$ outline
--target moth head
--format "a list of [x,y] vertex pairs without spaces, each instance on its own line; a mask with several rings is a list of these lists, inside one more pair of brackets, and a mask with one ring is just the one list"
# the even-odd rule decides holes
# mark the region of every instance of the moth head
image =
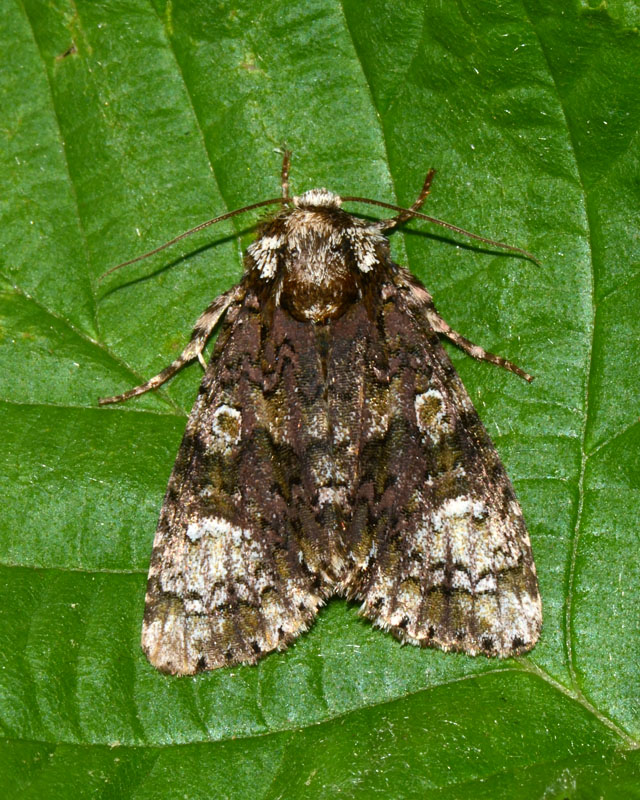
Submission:
[[388,255],[388,241],[382,234],[378,224],[365,221],[342,210],[342,197],[324,188],[310,190],[292,199],[290,207],[285,209],[260,227],[258,238],[247,250],[247,266],[250,271],[256,270],[262,279],[271,280],[283,271],[294,269],[302,272],[309,271],[313,279],[325,281],[330,278],[332,270],[342,271],[350,269],[360,273],[368,273]]
[[387,266],[389,253],[388,242],[381,232],[380,227],[350,214],[341,208],[341,196],[319,187],[293,198],[290,206],[262,225],[257,240],[247,249],[247,270],[274,289],[277,302],[291,312],[296,318],[321,322],[338,317],[362,294],[367,277],[375,273],[377,268]]
[[293,198],[293,207],[300,209],[307,209],[311,210],[324,208],[333,209],[340,209],[342,204],[342,200],[340,196],[331,192],[324,188],[313,189]]

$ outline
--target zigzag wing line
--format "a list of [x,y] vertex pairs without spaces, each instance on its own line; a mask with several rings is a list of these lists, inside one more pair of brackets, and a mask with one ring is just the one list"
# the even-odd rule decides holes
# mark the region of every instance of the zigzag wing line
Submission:
[[335,531],[339,529],[334,504],[319,503],[324,483],[332,483],[330,444],[321,400],[323,393],[322,366],[311,326],[297,323],[279,309],[266,329],[256,302],[250,298],[227,319],[190,416],[164,502],[154,544],[148,585],[142,644],[152,664],[165,671],[183,675],[230,664],[252,662],[273,649],[282,648],[309,625],[325,597],[331,593],[332,560],[336,561]]
[[385,364],[385,370],[369,377],[370,401],[362,426],[367,437],[362,450],[354,516],[347,540],[354,557],[352,570],[345,577],[342,589],[347,595],[362,600],[362,613],[398,638],[418,644],[505,657],[532,648],[541,628],[541,606],[527,529],[511,485],[497,453],[445,351],[424,317],[418,318],[408,304],[403,289],[388,292],[377,325],[384,333],[369,345],[375,350],[370,360]]

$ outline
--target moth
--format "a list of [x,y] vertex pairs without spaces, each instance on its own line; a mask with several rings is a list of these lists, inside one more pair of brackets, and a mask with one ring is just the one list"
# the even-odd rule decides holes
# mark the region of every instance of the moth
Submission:
[[[423,217],[482,241],[528,255],[524,250],[489,240],[420,213],[435,171],[430,171],[417,201],[408,209],[357,197],[343,198],[321,187],[290,198],[288,152],[282,168],[282,197],[257,203],[197,226],[196,230],[250,208],[279,202],[283,207],[259,225],[257,238],[246,250],[244,274],[240,282],[215,300],[198,319],[190,341],[178,359],[146,383],[100,403],[116,403],[159,387],[189,361],[198,358],[205,370],[168,485],[152,550],[141,644],[150,662],[162,672],[184,675],[241,663],[252,664],[269,652],[283,649],[312,624],[319,608],[334,594],[359,602],[365,617],[404,643],[505,658],[532,649],[541,629],[541,603],[528,533],[516,496],[498,455],[439,339],[444,336],[475,358],[491,362],[531,381],[531,377],[516,365],[477,346],[453,330],[437,312],[430,294],[415,276],[392,261],[386,233],[412,217]],[[343,210],[345,201],[367,201],[399,212],[392,218],[371,222]],[[208,365],[202,355],[207,339],[218,325],[221,329]]]

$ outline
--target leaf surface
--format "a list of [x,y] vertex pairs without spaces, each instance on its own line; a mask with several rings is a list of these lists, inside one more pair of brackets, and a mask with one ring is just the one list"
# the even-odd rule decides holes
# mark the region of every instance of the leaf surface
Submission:
[[[640,326],[637,301],[640,285],[638,130],[640,120],[638,8],[629,1],[591,8],[589,2],[366,2],[178,2],[3,1],[0,17],[2,123],[0,225],[0,482],[4,511],[0,524],[0,725],[0,785],[7,797],[392,798],[635,797],[640,795],[637,532],[640,521]],[[315,186],[407,205],[412,202],[430,165],[439,169],[426,211],[464,228],[532,250],[544,266],[491,250],[414,220],[393,236],[394,255],[426,283],[444,317],[468,338],[515,361],[536,376],[534,384],[450,352],[504,460],[528,519],[543,597],[544,627],[541,641],[528,657],[501,662],[402,646],[358,617],[356,606],[333,600],[296,645],[253,666],[177,680],[158,674],[138,648],[145,580],[159,506],[200,377],[198,365],[186,369],[163,390],[118,407],[97,408],[98,397],[120,392],[156,373],[179,352],[203,307],[238,280],[255,216],[236,218],[98,282],[102,272],[215,215],[278,193],[279,149],[293,149],[292,186],[296,193]]]

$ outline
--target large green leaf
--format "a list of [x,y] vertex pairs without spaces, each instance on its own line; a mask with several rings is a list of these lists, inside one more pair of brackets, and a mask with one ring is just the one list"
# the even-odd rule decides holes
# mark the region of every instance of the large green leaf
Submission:
[[[0,784],[3,797],[207,798],[640,797],[637,532],[640,522],[640,381],[638,166],[640,8],[630,0],[602,5],[555,0],[441,2],[412,0],[274,1],[4,0],[0,16],[2,124],[0,397],[3,513],[0,525],[0,717],[3,735]],[[178,353],[201,309],[239,278],[251,219],[237,218],[98,283],[103,271],[218,213],[278,193],[279,146],[293,148],[293,189],[325,185],[336,191],[410,204],[429,166],[439,169],[428,212],[534,251],[544,266],[474,246],[414,221],[392,239],[396,256],[426,282],[444,316],[467,337],[515,360],[537,376],[533,385],[453,351],[456,364],[511,474],[531,529],[544,603],[544,635],[529,657],[504,662],[404,647],[358,618],[356,607],[334,600],[296,645],[253,666],[182,679],[164,677],[148,665],[138,645],[146,571],[159,505],[200,376],[198,365],[186,369],[163,391],[114,408],[97,408],[97,397],[122,391],[154,373]]]

